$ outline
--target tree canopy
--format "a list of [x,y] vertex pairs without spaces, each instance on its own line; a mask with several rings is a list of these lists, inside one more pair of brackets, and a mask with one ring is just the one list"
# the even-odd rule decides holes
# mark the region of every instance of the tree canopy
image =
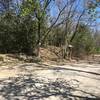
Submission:
[[[30,55],[34,55],[38,56],[40,51],[39,51],[41,46],[42,47],[48,45],[59,46],[57,47],[63,48],[64,53],[65,55],[68,50],[68,46],[69,44],[73,44],[76,51],[76,49],[81,47],[83,51],[90,52],[92,49],[93,45],[90,43],[94,41],[93,37],[94,31],[93,33],[92,29],[96,28],[91,25],[94,24],[96,20],[96,8],[100,6],[100,1],[98,0],[85,0],[87,1],[81,0],[62,0],[62,2],[59,0],[9,0],[0,0],[0,52],[5,53],[22,53],[20,52]],[[83,46],[85,46],[84,48],[83,50]],[[83,5],[85,4],[86,6]]]

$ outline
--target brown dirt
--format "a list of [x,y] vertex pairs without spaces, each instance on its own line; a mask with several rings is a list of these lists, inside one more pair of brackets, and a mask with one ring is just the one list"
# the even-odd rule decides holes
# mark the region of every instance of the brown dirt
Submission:
[[[56,80],[60,79],[67,82],[72,86],[70,87],[75,87],[75,89],[71,94],[71,95],[75,95],[78,97],[84,98],[86,97],[91,98],[96,97],[100,98],[100,64],[93,64],[93,62],[89,64],[86,62],[90,62],[89,61],[81,60],[77,62],[76,60],[69,61],[65,60],[59,60],[59,57],[53,52],[52,52],[51,48],[45,49],[47,48],[41,48],[41,57],[43,60],[43,62],[39,63],[27,63],[23,62],[23,59],[27,59],[25,55],[21,55],[21,57],[11,54],[0,54],[0,89],[4,90],[2,91],[4,92],[0,92],[0,100],[15,100],[15,98],[20,98],[17,100],[28,100],[27,96],[26,98],[26,93],[28,93],[30,93],[30,95],[32,95],[37,94],[34,96],[38,97],[41,93],[41,96],[43,91],[48,93],[48,91],[44,89],[45,90],[39,91],[41,90],[40,85],[41,87],[41,81],[39,84],[39,82],[35,84],[36,86],[37,84],[38,88],[34,89],[34,86],[34,82],[39,79],[48,82],[48,84],[50,84],[49,82],[50,80],[53,84]],[[66,100],[66,97],[65,99],[63,98],[61,99],[61,94],[57,96],[53,95],[50,96],[42,99],[38,99],[36,100]],[[25,93],[23,93],[24,97],[23,96],[19,96],[11,95],[15,92],[23,92],[19,90],[23,90],[23,88]],[[32,79],[29,81],[27,81],[27,79],[23,80],[22,76],[26,77],[26,75],[28,75],[31,74],[33,79]],[[99,62],[99,55],[95,55],[95,60],[98,60]],[[20,87],[22,88],[14,88],[17,89],[13,91],[13,86]],[[54,87],[52,91],[51,92],[51,89],[49,94],[53,91],[57,92],[55,89],[54,85],[53,87]],[[86,99],[71,99],[74,100],[88,100]],[[27,87],[31,84],[33,85],[33,87],[31,88],[32,87]],[[6,97],[10,97],[10,99],[3,99]],[[36,93],[34,92],[31,93],[31,91],[34,90],[32,91],[36,90]],[[45,86],[45,83],[42,83],[42,87],[43,85]],[[56,52],[59,51],[56,47]],[[46,88],[50,89],[51,87],[46,87]],[[30,79],[30,76],[27,77]],[[59,83],[62,84],[62,81]],[[35,100],[36,99],[31,99],[31,100]],[[59,87],[55,87],[58,89]],[[19,59],[20,57],[21,59],[21,60]],[[24,88],[22,87],[25,86]],[[59,88],[61,88],[64,89],[61,87]],[[98,100],[100,100],[99,98]],[[37,90],[38,89],[40,90]],[[38,91],[40,92],[37,92]]]

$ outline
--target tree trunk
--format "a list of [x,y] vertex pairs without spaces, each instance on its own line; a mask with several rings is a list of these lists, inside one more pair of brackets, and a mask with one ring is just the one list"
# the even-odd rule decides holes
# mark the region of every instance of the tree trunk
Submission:
[[40,57],[40,33],[41,35],[40,26],[40,19],[38,19],[38,37],[37,42],[36,46],[37,44],[36,48],[37,46],[36,50],[37,48],[36,52],[36,56]]
[[62,48],[62,55],[65,60],[66,56],[68,57],[68,42],[66,38],[64,46]]

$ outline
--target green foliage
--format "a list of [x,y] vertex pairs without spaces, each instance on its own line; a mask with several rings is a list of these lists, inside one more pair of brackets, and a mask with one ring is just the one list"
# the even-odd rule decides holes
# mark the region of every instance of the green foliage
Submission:
[[[73,32],[72,28],[71,23],[75,24],[76,23],[72,21],[74,17],[69,19],[73,22],[69,22],[64,19],[65,23],[64,21],[61,26],[56,26],[56,24],[60,22],[62,20],[60,15],[58,13],[58,20],[54,23],[53,27],[52,24],[53,22],[48,21],[49,17],[53,18],[51,16],[47,11],[47,6],[48,6],[50,1],[46,0],[40,2],[40,0],[24,0],[26,1],[21,4],[17,10],[19,9],[19,11],[17,14],[14,10],[12,11],[8,6],[9,9],[0,14],[0,52],[5,53],[20,53],[20,52],[32,55],[35,51],[40,45],[46,35],[47,37],[45,43],[42,45],[46,44],[61,47],[61,45],[67,45],[64,43],[68,40],[70,40],[71,32]],[[77,55],[82,53],[85,54],[89,54],[93,52],[94,52],[95,48],[94,47],[94,40],[90,31],[89,27],[85,26],[84,24],[80,24],[78,28],[78,30],[74,39],[73,44],[74,48],[74,52],[78,54]],[[89,12],[87,13],[95,15],[95,7],[91,6],[88,10]],[[51,30],[49,35],[45,33],[48,33],[48,30]],[[100,49],[99,50],[98,46],[96,50],[99,51]],[[51,24],[51,28],[50,26]],[[65,31],[66,29],[66,33]],[[92,17],[93,19],[93,16]],[[66,23],[66,26],[65,24]],[[55,26],[57,27],[54,27]]]
[[[35,37],[36,37],[34,32],[32,32],[36,29],[33,29],[33,22],[31,18],[32,17],[28,17],[24,18],[24,19],[14,14],[10,13],[6,13],[5,15],[1,16],[0,27],[1,27],[0,32],[0,51],[4,53],[10,52],[13,53],[19,52],[23,52],[28,54],[33,52],[34,45],[35,41]],[[35,22],[34,25],[35,27]]]
[[62,27],[56,27],[58,28],[54,28],[51,33],[48,37],[47,41],[49,45],[58,46],[60,46],[64,44],[64,33],[62,29],[60,28]]
[[[42,35],[44,35],[47,25],[46,27],[47,24],[45,24],[46,20],[45,14],[45,10],[42,10],[41,6],[40,8],[40,4],[39,0],[35,1],[36,0],[26,0],[21,6],[19,9],[20,9],[20,12],[17,14],[10,11],[10,10],[5,12],[0,15],[0,52],[5,53],[14,53],[18,52],[16,53],[22,52],[27,54],[31,54],[31,56],[34,52],[37,46],[37,41],[41,39]],[[39,26],[40,24],[40,28]]]
[[100,2],[97,0],[89,0],[91,1],[88,0],[87,5],[87,9],[89,16],[90,14],[90,19],[93,19],[91,20],[96,21],[97,15],[97,9],[98,5]]
[[21,7],[21,16],[24,16],[22,17],[29,15],[29,14],[33,14],[33,13],[35,9],[35,2],[32,2],[32,0],[28,0],[30,1],[26,1]]
[[95,53],[99,53],[100,55],[100,34],[98,33],[97,32],[94,36],[95,42],[95,46],[96,48]]
[[87,55],[95,52],[95,47],[94,40],[90,31],[88,27],[84,25],[80,24],[78,28],[77,34],[74,39],[73,43],[74,49],[74,53],[76,56]]

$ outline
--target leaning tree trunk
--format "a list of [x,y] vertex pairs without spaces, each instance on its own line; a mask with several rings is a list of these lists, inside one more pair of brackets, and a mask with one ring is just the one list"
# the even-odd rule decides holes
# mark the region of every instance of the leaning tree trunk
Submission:
[[39,57],[40,57],[40,43],[41,45],[40,40],[40,33],[41,35],[40,26],[40,19],[38,19],[38,35],[36,47],[36,56]]
[[68,57],[68,42],[66,38],[65,43],[62,47],[62,56],[65,60],[66,57]]

